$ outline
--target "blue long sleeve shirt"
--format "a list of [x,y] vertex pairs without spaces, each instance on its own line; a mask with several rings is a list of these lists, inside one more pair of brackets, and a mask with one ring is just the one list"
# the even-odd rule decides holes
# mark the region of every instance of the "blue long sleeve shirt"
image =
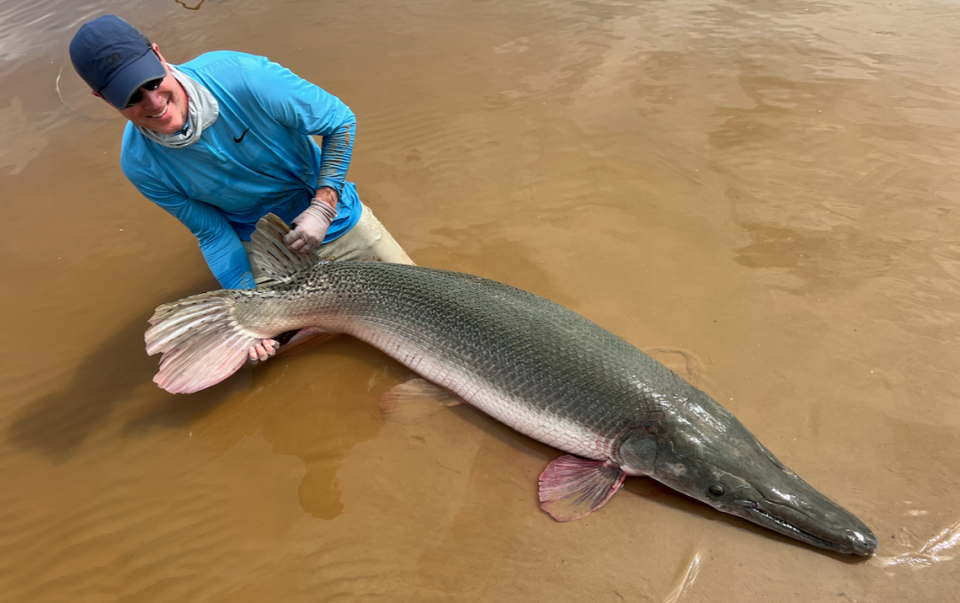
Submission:
[[[177,68],[207,88],[219,102],[219,118],[202,132],[199,140],[188,147],[168,148],[149,140],[128,122],[123,138],[121,166],[126,176],[142,194],[177,218],[197,237],[201,250],[213,274],[224,288],[253,287],[249,261],[241,241],[249,239],[258,220],[271,211],[289,223],[305,209],[319,187],[330,186],[340,194],[338,213],[323,242],[333,241],[351,229],[360,218],[361,206],[354,184],[345,181],[355,130],[355,116],[338,98],[263,57],[228,51],[208,52]],[[314,140],[313,135],[323,137],[322,149]]]

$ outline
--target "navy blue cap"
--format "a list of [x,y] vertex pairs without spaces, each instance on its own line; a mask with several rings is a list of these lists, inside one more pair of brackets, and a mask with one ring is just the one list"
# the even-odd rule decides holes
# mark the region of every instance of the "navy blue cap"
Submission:
[[84,81],[95,91],[116,107],[124,108],[132,94],[147,82],[165,76],[167,71],[152,49],[151,43],[141,32],[124,20],[114,15],[104,15],[86,23],[77,31],[70,44],[70,56],[75,69]]

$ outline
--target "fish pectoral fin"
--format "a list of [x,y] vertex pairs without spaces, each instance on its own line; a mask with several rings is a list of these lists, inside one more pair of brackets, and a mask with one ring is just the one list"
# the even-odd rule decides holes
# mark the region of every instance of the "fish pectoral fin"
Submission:
[[446,407],[456,406],[464,402],[448,390],[440,387],[424,379],[416,377],[395,386],[382,395],[379,403],[380,411],[394,419],[407,423],[418,422]]
[[604,505],[619,489],[623,484],[626,474],[609,461],[599,461],[566,455],[556,459],[547,465],[539,479],[539,496],[542,508],[558,521],[564,522],[579,519]]

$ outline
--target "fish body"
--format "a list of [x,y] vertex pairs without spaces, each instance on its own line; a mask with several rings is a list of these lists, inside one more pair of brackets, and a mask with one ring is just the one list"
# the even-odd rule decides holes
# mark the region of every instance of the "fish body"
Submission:
[[444,388],[494,418],[539,441],[580,457],[602,460],[616,455],[613,437],[622,426],[643,423],[693,395],[693,387],[634,346],[592,322],[544,298],[501,283],[466,274],[406,265],[363,262],[330,262],[299,273],[294,282],[233,293],[235,319],[265,338],[280,328],[311,327],[348,334],[382,350],[424,378]]
[[225,379],[244,363],[249,345],[292,329],[305,328],[349,334],[383,351],[416,373],[523,434],[568,453],[549,464],[540,479],[540,499],[544,509],[560,521],[574,520],[602,506],[618,490],[626,476],[647,475],[717,508],[817,546],[848,554],[873,554],[877,539],[857,518],[813,489],[776,459],[733,415],[711,398],[626,341],[577,314],[539,296],[502,283],[467,274],[414,266],[366,262],[331,262],[312,266],[301,263],[278,242],[285,225],[269,220],[260,224],[255,240],[263,251],[260,264],[276,281],[254,289],[210,292],[158,308],[146,337],[148,353],[165,353],[155,381],[167,391],[186,393],[199,390]]

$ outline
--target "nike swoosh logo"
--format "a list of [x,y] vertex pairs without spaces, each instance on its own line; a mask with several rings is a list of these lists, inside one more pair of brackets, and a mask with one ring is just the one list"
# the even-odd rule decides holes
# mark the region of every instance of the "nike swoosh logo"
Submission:
[[237,143],[241,143],[244,138],[246,134],[249,130],[249,128],[247,128],[241,135],[239,138],[234,137],[234,142]]

